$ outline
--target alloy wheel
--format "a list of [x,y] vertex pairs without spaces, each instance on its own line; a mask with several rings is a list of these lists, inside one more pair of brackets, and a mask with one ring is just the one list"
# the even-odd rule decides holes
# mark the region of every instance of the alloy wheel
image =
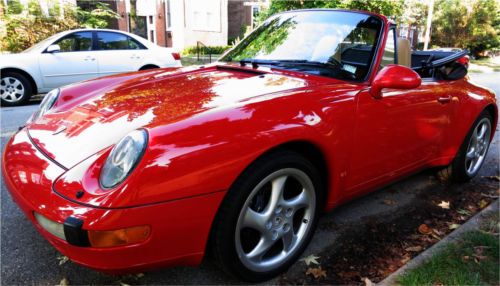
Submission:
[[16,78],[12,77],[3,77],[0,81],[0,95],[3,100],[8,102],[12,102],[13,103],[18,101],[21,100],[24,95],[25,91],[25,87],[23,85],[21,81]]
[[480,168],[484,160],[489,146],[491,133],[491,121],[487,118],[483,118],[476,126],[473,132],[468,145],[465,162],[465,167],[467,175],[472,176],[476,174]]
[[315,213],[316,201],[314,186],[307,174],[300,170],[292,168],[285,168],[277,171],[264,178],[252,191],[244,204],[239,216],[236,228],[235,238],[237,254],[242,263],[251,270],[260,272],[272,270],[284,264],[302,245],[307,235],[312,229],[312,220]]

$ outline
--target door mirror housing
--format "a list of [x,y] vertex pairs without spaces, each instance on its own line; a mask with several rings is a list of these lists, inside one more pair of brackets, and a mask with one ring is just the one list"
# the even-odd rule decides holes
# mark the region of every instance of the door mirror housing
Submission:
[[401,89],[410,89],[419,87],[421,84],[421,78],[416,72],[409,68],[404,66],[398,65],[388,65],[378,72],[378,73],[373,81],[369,91],[372,96],[376,99],[382,98],[382,91],[384,88]]
[[59,45],[55,44],[48,46],[46,50],[47,53],[51,53],[60,52],[61,49]]

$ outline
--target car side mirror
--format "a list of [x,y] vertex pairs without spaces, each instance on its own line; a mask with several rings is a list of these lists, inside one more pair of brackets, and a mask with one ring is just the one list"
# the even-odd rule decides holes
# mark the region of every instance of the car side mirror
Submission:
[[410,89],[419,87],[421,83],[421,78],[416,72],[409,68],[404,66],[398,65],[388,65],[378,72],[378,73],[373,81],[369,91],[372,96],[376,99],[382,99],[382,91],[384,88],[401,89]]
[[59,45],[55,44],[51,45],[46,49],[46,52],[51,53],[60,52],[61,49]]

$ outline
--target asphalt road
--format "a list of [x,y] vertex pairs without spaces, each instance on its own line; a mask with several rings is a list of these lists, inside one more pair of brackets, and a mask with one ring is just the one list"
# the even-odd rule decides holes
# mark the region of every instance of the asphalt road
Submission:
[[[130,283],[153,284],[234,284],[238,282],[227,276],[217,269],[209,259],[200,266],[195,268],[181,267],[145,273],[144,277],[117,277],[105,275],[85,268],[70,262],[59,265],[59,253],[47,242],[42,238],[13,202],[2,183],[1,188],[1,234],[0,238],[1,250],[0,260],[1,266],[1,285],[23,284],[56,285],[65,277],[71,284],[109,284]],[[438,187],[429,172],[423,172],[387,188],[378,191],[341,207],[323,217],[320,222],[320,226],[306,254],[315,253],[335,244],[336,233],[333,229],[347,225],[356,225],[365,217],[384,219],[395,211],[404,212],[406,206],[410,206],[419,193],[432,191]],[[9,137],[21,126],[36,109],[39,102],[35,100],[29,105],[21,107],[0,108],[1,122],[1,147],[2,151]],[[497,133],[480,176],[486,176],[497,175],[499,171],[499,134]],[[500,73],[474,74],[471,76],[475,82],[491,88],[500,96]],[[385,200],[397,201],[397,205],[388,205],[381,202]],[[336,228],[324,227],[335,224]],[[294,266],[288,272],[294,272]]]

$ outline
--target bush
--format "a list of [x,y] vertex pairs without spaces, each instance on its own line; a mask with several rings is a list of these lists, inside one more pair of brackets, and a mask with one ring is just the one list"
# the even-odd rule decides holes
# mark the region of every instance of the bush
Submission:
[[[221,54],[223,53],[230,48],[232,47],[228,45],[226,46],[205,46],[207,47],[200,46],[200,53],[203,54]],[[191,47],[187,47],[182,51],[182,55],[196,55],[198,52],[198,47],[196,46],[189,46]]]
[[109,8],[109,4],[100,3],[95,1],[95,8],[90,11],[83,10],[70,4],[63,7],[63,17],[60,10],[58,3],[50,7],[48,15],[44,14],[38,0],[30,0],[25,7],[19,0],[10,0],[6,8],[0,5],[0,17],[3,13],[3,19],[0,18],[0,37],[3,39],[0,42],[0,51],[20,52],[41,41],[55,34],[60,32],[83,27],[99,28],[103,28],[107,26],[110,19],[117,18],[120,16]]
[[[33,0],[28,3],[29,13],[8,13],[5,16],[4,21],[5,25],[4,34],[4,40],[0,41],[0,51],[19,52],[24,50],[42,40],[59,32],[76,28],[79,26],[74,16],[73,12],[70,7],[65,7],[64,12],[64,18],[59,16],[55,17],[42,15],[43,14],[38,1]],[[8,6],[7,11],[15,12],[19,12],[19,8],[11,9]]]

